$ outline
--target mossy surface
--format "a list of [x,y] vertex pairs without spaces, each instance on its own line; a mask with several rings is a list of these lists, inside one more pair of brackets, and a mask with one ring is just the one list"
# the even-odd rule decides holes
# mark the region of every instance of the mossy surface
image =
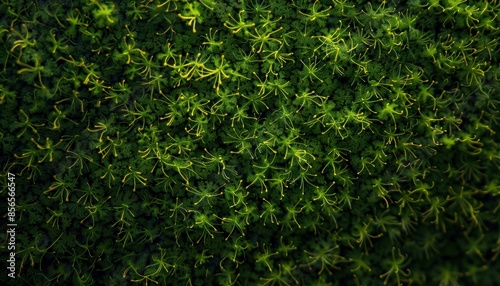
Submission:
[[[491,285],[500,280],[497,262],[500,251],[500,218],[499,74],[500,5],[484,1],[473,4],[462,1],[325,1],[247,1],[185,0],[88,1],[3,1],[0,5],[0,101],[1,187],[2,201],[8,201],[11,173],[15,175],[16,231],[16,278],[7,281],[13,285],[312,285]],[[1,248],[6,260],[9,252],[6,245]]]

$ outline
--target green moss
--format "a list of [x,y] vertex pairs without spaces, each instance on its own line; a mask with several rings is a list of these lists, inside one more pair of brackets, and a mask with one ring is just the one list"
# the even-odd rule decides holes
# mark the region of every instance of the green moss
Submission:
[[499,253],[498,213],[499,127],[499,47],[498,6],[486,2],[472,5],[462,1],[410,1],[408,6],[388,2],[336,1],[233,1],[187,0],[108,2],[86,1],[38,3],[23,6],[14,1],[0,3],[0,59],[5,59],[0,70],[0,139],[2,148],[0,186],[2,197],[8,199],[9,173],[15,174],[17,214],[16,276],[28,285],[76,284],[247,285],[384,285],[465,284],[490,285],[499,279],[494,267]]

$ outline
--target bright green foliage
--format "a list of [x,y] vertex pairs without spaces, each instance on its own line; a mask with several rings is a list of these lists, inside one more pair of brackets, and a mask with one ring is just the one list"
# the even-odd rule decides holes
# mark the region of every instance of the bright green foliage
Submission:
[[498,174],[500,170],[500,40],[500,5],[491,1],[467,1],[247,0],[141,0],[7,1],[0,2],[0,145],[0,195],[12,205],[15,188],[16,231],[16,280],[8,278],[7,283],[34,285],[414,285],[494,285],[498,282],[500,193]]

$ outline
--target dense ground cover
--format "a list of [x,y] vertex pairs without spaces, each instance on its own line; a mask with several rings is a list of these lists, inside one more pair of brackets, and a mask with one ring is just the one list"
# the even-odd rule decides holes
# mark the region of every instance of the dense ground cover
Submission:
[[[499,126],[500,84],[499,48],[500,4],[479,0],[473,6],[463,1],[373,1],[223,1],[207,0],[95,1],[3,1],[0,5],[0,59],[0,98],[1,190],[6,202],[9,195],[9,173],[16,175],[16,282],[28,285],[122,285],[127,284],[194,285],[491,285],[500,279],[497,263],[500,250],[500,177]],[[6,243],[1,253],[8,253]]]

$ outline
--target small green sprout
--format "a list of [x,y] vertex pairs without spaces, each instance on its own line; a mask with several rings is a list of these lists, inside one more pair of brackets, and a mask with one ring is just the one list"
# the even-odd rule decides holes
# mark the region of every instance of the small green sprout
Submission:
[[329,274],[333,274],[332,273],[329,268],[340,269],[337,265],[338,263],[343,261],[345,258],[339,255],[339,245],[337,244],[332,245],[327,242],[323,241],[315,245],[314,250],[310,251],[304,250],[304,253],[308,255],[307,258],[308,261],[306,265],[312,270],[314,265],[315,270],[319,268],[318,275],[320,275],[326,270]]
[[343,208],[346,203],[349,205],[349,209],[352,210],[352,201],[357,201],[361,198],[359,196],[355,197],[351,196],[351,193],[348,188],[344,188],[336,195],[339,197],[338,202],[339,207],[342,208]]
[[255,23],[247,23],[244,18],[245,10],[240,10],[238,13],[238,20],[237,20],[230,14],[228,14],[230,20],[226,21],[224,24],[225,27],[231,30],[233,34],[236,34],[243,30],[244,33],[247,33],[248,29],[255,26]]
[[320,7],[317,7],[319,0],[316,0],[309,8],[309,13],[304,13],[300,11],[299,10],[299,14],[304,15],[307,20],[312,22],[317,20],[319,19],[323,20],[329,17],[331,15],[327,12],[332,9],[332,6],[328,6],[328,7],[321,11],[319,10],[321,6],[321,2],[318,6]]
[[412,272],[408,269],[403,269],[408,266],[409,262],[407,259],[408,255],[402,255],[400,250],[398,249],[398,256],[396,259],[395,248],[394,246],[392,249],[392,259],[385,262],[391,268],[379,277],[381,278],[385,277],[384,284],[386,286],[390,278],[394,275],[396,279],[397,285],[401,285],[401,277],[408,277]]
[[222,192],[217,192],[222,186],[214,190],[214,186],[212,184],[206,183],[208,184],[201,184],[196,188],[192,186],[188,185],[186,186],[186,190],[200,198],[200,199],[192,204],[195,206],[205,201],[211,208],[212,206],[213,208],[212,203],[216,202],[216,197],[220,196],[224,193]]
[[300,106],[296,111],[296,113],[300,112],[304,107],[309,108],[310,108],[315,105],[318,107],[324,106],[323,105],[327,99],[327,97],[325,96],[315,95],[315,91],[310,92],[306,89],[299,94],[295,94],[296,98],[294,101],[294,104],[300,104]]
[[69,166],[69,169],[74,168],[72,167],[78,166],[78,174],[79,176],[83,174],[83,170],[85,166],[88,171],[88,167],[86,162],[94,163],[94,161],[91,156],[86,155],[83,151],[79,150],[75,150],[75,151],[68,150],[69,155],[65,157],[70,160],[72,159],[73,160],[73,164]]
[[116,132],[116,139],[109,137],[111,136],[106,136],[107,141],[105,142],[100,142],[94,147],[99,149],[98,155],[99,154],[101,154],[103,160],[111,151],[114,157],[118,157],[118,153],[117,148],[123,144],[124,144],[124,140],[120,138],[120,132]]
[[[255,34],[253,34],[250,32],[246,32],[246,35],[250,36],[250,40],[252,43],[252,51],[257,53],[258,54],[261,52],[265,44],[270,48],[274,42],[281,46],[283,44],[282,41],[272,37],[273,34],[283,31],[283,27],[281,27],[273,31],[268,31],[266,28],[266,31],[260,31],[256,28],[254,28]],[[258,49],[255,48],[258,46]]]
[[303,62],[305,61],[300,60],[304,67],[302,71],[301,70],[302,78],[303,79],[309,79],[311,83],[314,83],[313,78],[323,83],[323,80],[316,75],[319,73],[324,66],[318,67],[317,59],[316,55],[314,58],[314,62],[311,62],[311,58],[308,59],[309,63],[307,64]]
[[285,225],[293,232],[292,223],[293,222],[297,225],[299,229],[302,228],[302,227],[297,220],[297,215],[303,211],[304,207],[303,205],[301,208],[298,208],[298,205],[302,202],[302,198],[300,198],[295,205],[289,205],[285,207],[287,211],[282,221],[282,230],[284,229]]
[[45,156],[39,160],[38,159],[38,163],[40,163],[44,162],[47,158],[49,159],[48,162],[52,162],[53,160],[53,155],[56,147],[61,144],[63,140],[61,138],[58,143],[54,144],[51,139],[47,138],[46,137],[45,143],[46,141],[45,146],[43,146],[41,145],[32,138],[31,137],[31,141],[35,143],[36,147],[40,150],[46,151],[45,152]]
[[175,204],[171,204],[172,206],[172,208],[168,210],[173,213],[168,217],[174,219],[174,224],[177,224],[179,221],[180,223],[180,216],[182,216],[182,221],[183,223],[186,219],[186,214],[188,211],[188,209],[184,207],[183,206],[184,203],[182,201],[180,204],[177,196],[176,199]]
[[182,179],[184,179],[186,185],[189,185],[190,172],[191,173],[197,174],[196,173],[192,168],[193,162],[187,159],[183,159],[174,157],[171,158],[173,159],[168,162],[164,162],[165,165],[175,170],[180,175]]
[[22,62],[19,58],[16,62],[18,65],[22,67],[22,68],[17,71],[18,74],[29,73],[33,73],[38,79],[38,84],[34,84],[35,87],[43,90],[47,88],[43,83],[42,76],[42,74],[49,75],[51,75],[51,71],[47,69],[42,65],[41,64],[41,60],[39,55],[35,53],[34,60],[34,65],[32,65]]
[[201,267],[202,266],[211,258],[213,258],[213,255],[206,255],[207,249],[203,250],[201,254],[197,254],[196,257],[197,260],[195,264],[195,268]]
[[57,40],[56,37],[55,30],[57,29],[52,29],[50,32],[50,37],[48,37],[48,39],[52,44],[53,45],[51,51],[52,54],[54,54],[58,51],[64,52],[68,51],[69,47],[66,40],[62,39]]
[[317,187],[315,189],[315,193],[317,196],[313,198],[313,201],[317,201],[319,200],[321,204],[320,207],[324,208],[328,206],[332,207],[336,205],[338,201],[334,198],[331,198],[337,195],[334,193],[328,193],[330,189],[335,183],[334,181],[326,190],[323,186]]
[[245,231],[246,227],[245,226],[246,224],[244,220],[238,213],[234,212],[230,214],[230,217],[224,217],[221,219],[222,223],[222,227],[229,233],[227,237],[225,238],[226,242],[236,229],[240,232],[243,237],[245,236]]
[[35,46],[37,42],[35,39],[31,40],[32,36],[28,30],[27,26],[24,22],[21,26],[25,33],[25,35],[23,35],[12,27],[11,28],[10,30],[12,34],[13,35],[19,38],[19,39],[14,41],[13,44],[14,44],[10,50],[10,52],[14,52],[18,47],[20,51],[20,53],[17,59],[21,58],[21,57],[23,50],[29,47],[35,47]]
[[[157,252],[151,255],[152,263],[148,265],[144,268],[145,272],[143,277],[151,277],[155,278],[161,276],[160,274],[166,275],[168,273],[176,267],[176,263],[179,258],[176,259],[176,256],[166,256],[170,253],[165,249],[159,246],[159,253]],[[152,281],[157,283],[156,281],[152,280]]]
[[386,104],[382,109],[378,110],[378,118],[382,120],[384,120],[388,118],[388,116],[390,116],[394,124],[394,127],[397,128],[396,124],[397,123],[395,122],[400,120],[396,120],[396,115],[399,119],[399,116],[403,114],[403,111],[397,111],[394,109],[398,107],[398,105],[397,104],[391,103],[386,103]]
[[263,224],[265,227],[268,220],[273,224],[279,225],[279,221],[277,219],[276,215],[280,213],[279,209],[278,209],[270,202],[264,198],[263,199],[263,200],[266,204],[263,204],[264,211],[260,214],[259,218],[263,219]]
[[201,13],[199,9],[199,2],[195,2],[193,3],[189,3],[185,4],[181,13],[178,13],[178,17],[183,20],[187,21],[188,26],[192,26],[192,29],[193,33],[196,33],[196,22],[201,23],[203,22],[203,18],[201,17]]
[[215,36],[218,31],[219,30],[214,30],[216,31],[212,33],[212,28],[210,28],[208,34],[205,34],[204,38],[206,39],[206,42],[201,43],[208,46],[207,50],[210,51],[215,51],[217,47],[218,48],[222,47],[223,43],[223,41],[219,41],[219,42],[215,40]]
[[46,221],[47,225],[48,223],[52,223],[52,227],[54,228],[55,226],[58,230],[59,228],[59,224],[60,220],[64,213],[63,211],[55,211],[49,208],[50,213],[52,214],[51,217]]
[[386,189],[386,186],[393,186],[393,184],[391,183],[384,183],[382,179],[381,178],[377,178],[372,180],[373,185],[371,186],[374,188],[376,196],[383,199],[385,203],[387,210],[389,207],[389,201],[391,201],[392,202],[390,196],[389,198],[389,193],[391,190]]
[[272,268],[273,263],[272,262],[271,257],[275,255],[278,255],[278,252],[270,252],[269,248],[271,247],[264,245],[263,243],[263,249],[262,253],[259,249],[259,252],[255,254],[256,262],[259,263],[264,263],[267,267],[271,273],[273,271]]
[[249,194],[248,190],[245,192],[241,187],[243,180],[240,180],[237,186],[236,186],[232,184],[228,184],[224,185],[224,189],[223,192],[225,195],[227,201],[228,199],[228,204],[231,200],[233,204],[228,207],[232,208],[237,207],[241,205],[245,206],[245,199]]
[[142,121],[142,126],[138,127],[138,131],[140,131],[144,130],[146,123],[146,121],[151,121],[154,117],[152,114],[150,105],[146,105],[146,107],[134,100],[134,110],[129,109],[126,105],[123,110],[126,114],[124,115],[131,118],[131,123],[130,121],[129,126],[133,126],[137,121]]
[[138,183],[142,185],[142,186],[146,186],[147,184],[146,185],[147,178],[141,175],[143,173],[142,172],[135,170],[132,169],[132,166],[128,166],[128,168],[130,172],[126,174],[125,175],[122,180],[122,185],[123,185],[131,180],[132,180],[133,188],[133,192],[135,192],[137,188],[137,185]]
[[273,178],[267,179],[265,180],[271,182],[270,186],[275,188],[279,188],[280,192],[280,196],[282,200],[285,196],[285,189],[288,189],[288,184],[290,177],[291,172],[287,170],[287,172],[280,173],[277,177],[273,175]]
[[116,57],[120,58],[122,57],[126,57],[126,64],[130,64],[134,61],[132,61],[132,57],[136,55],[144,55],[147,53],[146,52],[140,49],[135,47],[136,43],[133,37],[130,39],[130,43],[128,42],[127,41],[127,37],[123,37],[123,40],[120,46],[122,48],[122,52],[116,52],[115,58]]
[[[286,63],[288,62],[292,62],[294,63],[295,61],[293,57],[294,53],[292,52],[286,53],[282,51],[284,45],[281,45],[278,50],[264,50],[263,52],[267,53],[265,54],[264,58],[267,62],[271,62],[273,64],[278,64],[278,68],[283,68]],[[276,73],[272,73],[275,74],[276,76]]]
[[174,151],[177,155],[182,155],[180,154],[187,156],[191,150],[192,151],[196,146],[195,142],[199,139],[192,139],[190,135],[185,137],[178,136],[172,137],[169,132],[167,135],[172,141],[170,141],[166,143],[165,150],[170,150]]
[[120,232],[121,234],[125,225],[129,226],[132,224],[128,221],[134,220],[132,219],[135,218],[135,214],[130,210],[130,206],[126,204],[122,204],[118,207],[114,207],[114,209],[118,211],[118,220],[111,226],[114,227],[118,224],[120,224]]
[[16,126],[17,125],[22,128],[22,131],[16,136],[19,138],[24,135],[28,128],[31,129],[32,132],[38,136],[38,140],[40,137],[40,136],[36,127],[41,127],[45,125],[46,124],[36,124],[31,122],[29,117],[23,109],[20,109],[19,111],[25,119],[24,122],[16,122]]
[[365,247],[365,252],[367,252],[368,247],[367,249],[368,244],[371,248],[373,245],[371,239],[375,238],[379,238],[382,237],[383,233],[382,233],[375,235],[371,234],[372,230],[371,226],[373,219],[372,221],[371,217],[368,223],[363,222],[361,223],[355,223],[354,225],[355,231],[353,232],[353,236],[357,238],[356,242],[361,246]]
[[54,175],[55,182],[52,183],[44,193],[44,194],[53,193],[51,192],[55,193],[49,198],[54,198],[59,197],[61,203],[68,202],[71,194],[73,193],[75,185],[74,182],[70,182],[58,177],[57,175]]
[[214,233],[219,233],[215,227],[214,224],[215,224],[214,219],[215,221],[216,216],[212,215],[207,215],[207,214],[196,211],[191,211],[190,209],[190,212],[194,212],[194,224],[189,227],[192,228],[196,226],[197,228],[201,229],[202,233],[200,237],[196,242],[198,245],[203,238],[203,243],[205,243],[205,240],[208,234],[213,240],[214,236]]
[[66,33],[70,38],[74,38],[76,36],[76,32],[81,28],[87,27],[90,25],[89,24],[85,22],[85,20],[78,9],[72,9],[68,14],[66,18],[66,20],[69,24],[69,25],[66,29]]
[[446,225],[444,219],[444,215],[446,200],[436,196],[434,197],[430,197],[428,200],[430,204],[427,210],[425,210],[422,214],[423,221],[425,222],[429,221],[430,223],[435,225],[438,230],[440,226],[441,229],[445,234],[446,230]]
[[219,154],[220,155],[215,155],[211,154],[205,147],[204,151],[208,154],[208,157],[204,155],[200,156],[207,161],[202,162],[203,165],[209,167],[216,165],[217,167],[217,174],[219,175],[223,174],[224,179],[228,180],[228,178],[225,172],[226,171],[226,167],[224,158]]
[[238,154],[248,154],[252,159],[254,158],[253,153],[255,153],[251,150],[253,146],[252,141],[258,137],[254,135],[256,134],[251,135],[247,135],[248,131],[249,130],[243,130],[243,131],[232,128],[233,134],[227,134],[227,136],[232,140],[227,140],[227,139],[223,142],[226,144],[231,143],[235,143],[235,147],[237,148],[237,151],[231,151],[231,153]]
[[96,1],[95,0],[94,4],[97,5],[98,9],[93,10],[92,13],[98,27],[108,27],[114,25],[117,21],[118,19],[116,15],[117,11],[115,9],[115,5],[114,3],[110,5],[106,4],[101,4]]
[[227,70],[230,65],[228,63],[224,64],[224,55],[222,55],[220,59],[220,61],[218,58],[214,58],[213,63],[214,63],[214,67],[213,69],[205,67],[204,65],[204,70],[199,74],[199,78],[197,80],[207,77],[208,78],[213,78],[214,81],[213,88],[216,89],[216,92],[219,93],[220,86],[222,85],[222,79],[229,79],[230,77],[227,73],[226,75]]

